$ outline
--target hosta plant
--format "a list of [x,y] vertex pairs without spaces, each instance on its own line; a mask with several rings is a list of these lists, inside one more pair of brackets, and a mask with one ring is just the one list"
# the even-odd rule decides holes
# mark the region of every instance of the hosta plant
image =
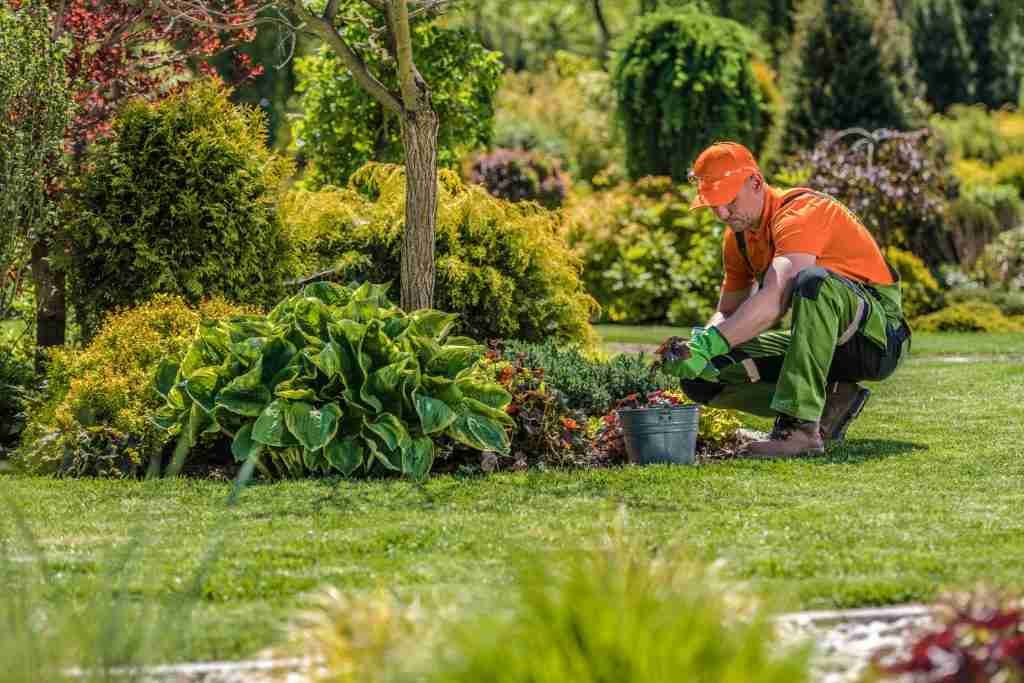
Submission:
[[202,432],[221,432],[231,437],[234,458],[269,475],[288,475],[395,471],[420,480],[429,473],[435,457],[435,439],[444,436],[475,449],[507,454],[510,446],[506,428],[515,424],[505,410],[512,397],[474,366],[485,350],[469,338],[449,336],[457,316],[431,309],[407,314],[387,301],[385,285],[364,284],[355,289],[320,281],[281,303],[265,316],[236,316],[202,323],[192,344],[180,362],[166,358],[156,374],[157,389],[167,402],[156,418],[159,425],[179,435],[170,471],[176,471]]

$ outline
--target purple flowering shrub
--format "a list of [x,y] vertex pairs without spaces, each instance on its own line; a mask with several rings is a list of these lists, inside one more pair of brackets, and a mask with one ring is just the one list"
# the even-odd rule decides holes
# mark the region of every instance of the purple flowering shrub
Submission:
[[557,160],[550,159],[536,152],[510,149],[498,149],[491,153],[478,156],[472,165],[469,176],[470,182],[482,185],[494,196],[514,202],[533,200],[550,209],[561,207],[568,189],[568,179],[561,169]]
[[929,265],[955,260],[956,252],[949,233],[945,228],[947,203],[957,195],[957,182],[943,160],[936,143],[927,129],[909,133],[886,130],[877,130],[869,137],[862,133],[830,134],[811,150],[798,153],[785,166],[789,173],[806,177],[807,186],[835,197],[856,214],[883,246],[894,246],[908,250],[921,258]]

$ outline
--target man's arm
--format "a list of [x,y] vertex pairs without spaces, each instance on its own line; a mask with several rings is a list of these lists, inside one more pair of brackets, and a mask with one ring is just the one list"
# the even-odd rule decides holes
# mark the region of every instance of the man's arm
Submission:
[[741,305],[745,301],[750,297],[752,287],[743,290],[728,292],[723,291],[720,295],[716,313],[707,322],[706,327],[718,325],[735,312]]
[[789,305],[793,283],[797,275],[806,268],[813,267],[816,262],[816,255],[804,253],[791,253],[773,258],[772,264],[765,277],[764,286],[754,295],[742,302],[734,313],[716,324],[718,331],[732,347],[746,342],[772,327],[785,313]]

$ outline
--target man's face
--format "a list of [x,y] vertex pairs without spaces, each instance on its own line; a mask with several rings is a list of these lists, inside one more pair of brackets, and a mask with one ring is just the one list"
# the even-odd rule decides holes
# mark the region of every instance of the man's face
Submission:
[[741,232],[757,228],[760,221],[764,200],[764,182],[758,175],[752,175],[746,181],[733,201],[728,204],[711,207],[718,218],[736,232]]

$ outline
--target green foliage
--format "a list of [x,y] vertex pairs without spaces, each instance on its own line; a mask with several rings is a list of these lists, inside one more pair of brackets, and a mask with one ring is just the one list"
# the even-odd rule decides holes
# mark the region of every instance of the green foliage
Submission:
[[88,171],[80,177],[75,206],[69,218],[68,233],[72,246],[71,298],[87,339],[104,313],[144,302],[158,293],[179,294],[192,304],[212,295],[243,303],[270,304],[281,297],[284,276],[294,271],[293,255],[284,236],[275,201],[280,183],[290,174],[291,163],[266,151],[264,118],[258,111],[236,107],[229,102],[225,88],[207,81],[155,105],[139,101],[127,105],[115,120],[113,137],[100,145],[90,158]]
[[51,178],[60,162],[64,132],[70,121],[72,107],[64,63],[68,48],[67,41],[52,41],[50,12],[44,0],[25,0],[14,9],[14,3],[4,3],[0,8],[0,102],[0,248],[0,321],[7,318],[30,246],[47,224],[51,210],[46,191],[46,181]]
[[504,410],[511,397],[474,367],[485,351],[469,338],[448,336],[457,316],[425,308],[408,315],[386,300],[386,286],[364,284],[354,289],[323,282],[306,286],[301,293],[283,301],[266,316],[239,316],[201,323],[196,338],[180,361],[172,357],[162,362],[156,374],[156,389],[167,402],[156,415],[156,423],[179,437],[175,457],[184,459],[203,433],[222,433],[232,438],[231,450],[238,463],[253,463],[268,475],[293,476],[307,473],[395,471],[420,481],[429,474],[435,458],[435,440],[443,435],[471,448],[508,454],[509,440],[505,429],[514,423]]
[[903,313],[908,318],[914,317],[937,310],[943,304],[940,286],[921,259],[909,252],[893,247],[885,249],[885,258],[900,275]]
[[521,353],[525,367],[543,370],[544,380],[563,394],[570,409],[582,410],[589,416],[601,415],[610,410],[617,400],[634,393],[646,393],[659,389],[678,387],[678,380],[661,373],[651,374],[649,362],[640,355],[620,354],[609,360],[601,360],[588,355],[578,347],[570,345],[560,345],[550,340],[539,344],[511,340],[504,343],[503,354],[506,360],[515,360]]
[[977,264],[977,269],[986,283],[990,285],[997,285],[1016,290],[1024,290],[1024,227],[1020,227],[1001,234],[991,243],[985,249]]
[[692,190],[688,187],[675,186],[668,178],[647,178],[632,185],[628,184],[582,199],[567,210],[568,240],[583,261],[585,285],[601,306],[604,319],[613,322],[645,322],[666,320],[672,324],[703,323],[715,310],[722,276],[721,251],[722,226],[710,212],[689,212]]
[[797,34],[783,68],[783,90],[788,107],[784,122],[783,150],[789,152],[814,146],[825,130],[843,130],[854,127],[872,130],[883,128],[906,130],[918,124],[917,102],[918,88],[907,28],[892,11],[891,0],[851,0],[847,2],[834,2],[830,0],[808,0],[801,12]]
[[621,129],[614,124],[615,98],[608,73],[595,63],[561,51],[540,72],[506,73],[496,99],[494,143],[500,147],[534,150],[559,158],[565,168],[575,180],[592,183],[600,176],[619,176],[624,168],[624,150]]
[[935,114],[929,120],[929,126],[938,133],[954,160],[967,159],[979,160],[987,164],[992,164],[1011,154],[1024,154],[1024,114],[1011,110],[988,111],[983,105],[968,105],[959,104],[951,106],[945,114]]
[[[359,86],[333,49],[325,45],[316,54],[298,59],[296,65],[303,117],[296,122],[295,132],[301,154],[313,164],[304,181],[311,190],[326,185],[344,185],[352,174],[370,160],[403,163],[404,157],[399,120]],[[480,46],[468,31],[441,28],[431,24],[415,23],[412,30],[413,50],[417,65],[431,89],[432,103],[439,117],[438,162],[443,167],[456,168],[463,156],[490,143],[494,113],[493,99],[500,82],[502,66],[499,55]],[[397,75],[383,65],[392,61],[390,57],[369,50],[365,59],[374,73],[386,73],[385,84],[397,91]],[[356,42],[367,40],[366,26],[348,23],[341,31],[343,37]]]
[[32,359],[30,339],[28,335],[0,326],[0,459],[5,458],[9,450],[17,444],[18,438],[24,426],[27,400],[35,389],[35,375]]
[[718,139],[731,139],[755,148],[762,122],[762,103],[758,86],[750,65],[749,54],[754,37],[739,24],[688,8],[677,12],[659,13],[643,18],[623,39],[612,71],[619,117],[625,131],[627,168],[633,179],[648,175],[667,175],[679,181],[686,180],[692,162],[703,148]]
[[[593,340],[588,318],[597,308],[582,286],[579,260],[570,252],[559,232],[559,215],[527,203],[516,204],[494,198],[481,187],[464,184],[455,173],[442,170],[435,246],[436,274],[435,306],[460,315],[459,332],[477,339],[512,338],[539,340],[549,337],[588,344]],[[329,270],[332,280],[400,281],[400,249],[404,222],[405,188],[404,172],[400,167],[370,164],[353,177],[347,189],[292,193],[285,202],[285,214],[293,240],[298,244],[310,272]]]
[[203,301],[198,308],[190,308],[181,298],[160,294],[148,303],[107,317],[94,339],[82,349],[62,347],[51,350],[41,397],[29,405],[27,424],[13,461],[24,470],[95,476],[133,476],[152,458],[160,455],[169,438],[151,422],[163,401],[152,385],[155,372],[163,357],[181,357],[201,320],[253,311],[218,300]]
[[961,196],[949,203],[946,215],[946,225],[953,243],[957,262],[968,269],[972,269],[985,247],[1003,231],[1019,225],[1024,213],[1024,204],[1016,188],[1010,185],[972,184],[962,188]]
[[435,674],[424,680],[451,683],[487,681],[498,683],[551,683],[615,681],[638,683],[673,680],[700,681],[798,682],[808,680],[807,651],[780,648],[775,644],[772,624],[762,616],[755,600],[737,593],[712,572],[697,567],[676,549],[654,554],[635,543],[627,542],[619,529],[602,545],[561,557],[532,560],[524,564],[503,608],[489,608],[445,640],[453,646],[437,662]]
[[911,30],[913,41],[913,47],[919,75],[925,87],[928,101],[937,111],[943,112],[954,104],[975,101],[978,85],[976,77],[977,68],[970,36],[965,23],[963,4],[962,0],[913,0],[905,4],[903,15]]
[[1024,16],[1018,3],[1001,0],[962,0],[962,8],[967,34],[970,38],[973,57],[977,65],[975,101],[980,102],[992,108],[998,108],[1007,104],[1017,105],[1021,87],[1021,80],[1024,75]]
[[914,319],[911,324],[914,330],[923,332],[1024,332],[1024,321],[1005,316],[996,305],[981,301],[968,301],[949,306],[937,312]]
[[[54,562],[39,531],[32,528],[21,509],[11,507],[5,495],[3,513],[0,517],[0,577],[9,588],[0,595],[0,622],[5,625],[4,637],[0,642],[0,657],[5,662],[4,683],[71,683],[109,683],[114,680],[136,683],[146,680],[145,668],[174,662],[188,642],[204,636],[193,622],[193,611],[205,596],[205,579],[211,563],[208,557],[167,583],[173,586],[173,598],[165,601],[139,600],[138,586],[159,584],[151,575],[139,576],[141,560],[146,553],[142,548],[143,528],[135,527],[128,542],[117,536],[118,545],[90,558],[88,565],[102,569],[82,579],[80,599],[47,600],[54,583],[49,573]],[[122,508],[114,517],[129,517]],[[114,496],[123,505],[126,501],[120,493]]]

